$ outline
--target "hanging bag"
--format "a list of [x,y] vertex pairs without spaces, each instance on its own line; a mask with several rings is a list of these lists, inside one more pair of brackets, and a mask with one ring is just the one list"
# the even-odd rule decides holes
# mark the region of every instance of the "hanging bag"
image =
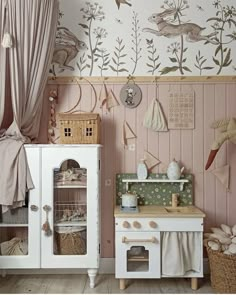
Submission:
[[153,99],[146,113],[145,114],[143,122],[143,126],[147,128],[151,129],[154,131],[168,131],[168,130],[163,112],[162,111],[161,106],[158,100],[156,98],[154,99]]

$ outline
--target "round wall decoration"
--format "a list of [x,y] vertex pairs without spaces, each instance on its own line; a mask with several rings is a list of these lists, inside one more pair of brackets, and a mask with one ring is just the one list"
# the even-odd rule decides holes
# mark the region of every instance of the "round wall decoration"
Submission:
[[142,98],[142,93],[140,88],[135,84],[126,83],[121,89],[120,94],[120,98],[123,105],[128,108],[133,108],[137,107],[140,103]]

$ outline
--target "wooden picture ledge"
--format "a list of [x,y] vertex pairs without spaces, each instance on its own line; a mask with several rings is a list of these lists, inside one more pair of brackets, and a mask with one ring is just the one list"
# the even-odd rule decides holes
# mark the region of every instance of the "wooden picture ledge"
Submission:
[[85,84],[89,82],[95,84],[101,84],[103,81],[107,84],[121,84],[125,83],[129,81],[137,83],[145,83],[143,84],[150,83],[175,83],[179,82],[190,83],[236,83],[236,76],[130,76],[124,77],[126,76],[118,77],[113,76],[107,77],[90,77],[70,76],[64,77],[48,77],[48,84],[74,84],[78,83]]

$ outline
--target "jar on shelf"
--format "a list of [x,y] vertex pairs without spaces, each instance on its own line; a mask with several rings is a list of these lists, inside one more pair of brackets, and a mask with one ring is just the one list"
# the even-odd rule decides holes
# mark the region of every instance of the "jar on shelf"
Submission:
[[137,170],[137,177],[139,180],[143,180],[147,178],[148,174],[148,170],[144,159],[141,159],[138,165]]

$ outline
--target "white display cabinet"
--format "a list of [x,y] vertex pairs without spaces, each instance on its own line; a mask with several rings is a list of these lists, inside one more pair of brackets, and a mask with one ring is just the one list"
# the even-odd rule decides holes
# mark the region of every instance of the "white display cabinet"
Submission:
[[[29,192],[26,208],[17,209],[18,218],[11,218],[11,211],[2,215],[0,228],[1,232],[0,237],[2,252],[0,258],[0,269],[29,268],[70,268],[87,269],[90,279],[90,286],[94,287],[96,274],[99,268],[100,246],[99,240],[100,234],[99,227],[100,165],[100,145],[25,145],[28,163],[35,188]],[[5,252],[6,245],[10,245],[16,241],[18,251]]]

